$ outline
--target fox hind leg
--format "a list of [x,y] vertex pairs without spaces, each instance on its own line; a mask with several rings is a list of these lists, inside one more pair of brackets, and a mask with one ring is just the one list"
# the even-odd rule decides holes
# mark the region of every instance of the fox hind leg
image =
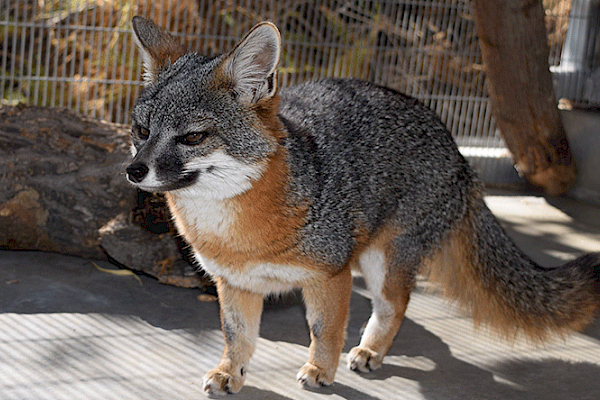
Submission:
[[364,329],[359,345],[351,349],[347,357],[348,366],[351,370],[366,372],[379,368],[400,327],[409,301],[410,293],[415,285],[415,274],[411,271],[402,268],[396,265],[394,251],[386,251],[384,247],[370,246],[359,256],[359,264],[367,286],[372,296],[372,314]]
[[350,268],[346,268],[335,275],[328,278],[303,287],[303,294],[306,307],[307,319],[311,332],[311,341],[308,361],[300,370],[297,375],[297,380],[303,385],[315,387],[326,385],[330,385],[333,381],[339,362],[340,355],[343,347],[351,294],[352,280]]

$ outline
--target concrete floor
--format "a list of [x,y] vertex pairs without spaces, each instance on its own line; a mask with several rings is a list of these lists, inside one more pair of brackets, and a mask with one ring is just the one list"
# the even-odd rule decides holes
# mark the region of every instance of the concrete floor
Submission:
[[[122,276],[100,271],[89,260],[46,253],[0,251],[0,399],[153,399],[206,399],[201,387],[203,374],[218,363],[224,341],[219,328],[218,303],[198,300],[199,291],[162,285],[147,277]],[[316,390],[305,390],[295,383],[295,373],[307,358],[309,336],[300,299],[296,294],[266,303],[257,349],[249,369],[245,387],[231,399],[561,399],[600,399],[600,319],[596,320],[586,331],[542,345],[533,345],[519,340],[513,344],[505,343],[484,330],[474,331],[470,319],[431,291],[425,291],[426,282],[420,282],[412,298],[405,321],[381,369],[369,374],[358,374],[350,371],[341,363],[333,386]],[[535,259],[545,265],[557,265],[585,252],[600,251],[600,208],[562,199],[547,200],[537,196],[509,193],[495,193],[487,198],[487,202],[520,246]],[[361,278],[356,276],[345,353],[358,342],[360,328],[370,315],[370,302]],[[101,268],[116,268],[107,262],[98,262]]]

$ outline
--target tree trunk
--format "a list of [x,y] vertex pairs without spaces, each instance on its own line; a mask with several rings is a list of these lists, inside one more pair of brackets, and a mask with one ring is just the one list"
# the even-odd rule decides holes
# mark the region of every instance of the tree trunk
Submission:
[[106,260],[107,255],[127,267],[156,277],[163,282],[188,287],[207,287],[208,280],[199,275],[181,250],[185,245],[180,242],[171,223],[166,204],[160,196],[140,192],[126,181],[123,170],[130,157],[127,127],[86,118],[66,109],[18,106],[14,107],[0,107],[0,249],[23,250],[40,250]]
[[576,179],[576,170],[557,107],[548,60],[549,55],[542,0],[474,0],[479,39],[493,112],[502,136],[513,157],[517,170],[533,184],[542,188],[549,194],[555,195],[565,193]]

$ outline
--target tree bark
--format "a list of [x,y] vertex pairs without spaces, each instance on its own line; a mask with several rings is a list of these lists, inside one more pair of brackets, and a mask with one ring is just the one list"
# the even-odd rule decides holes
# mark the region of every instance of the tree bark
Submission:
[[208,280],[197,273],[181,250],[186,247],[177,236],[164,200],[159,196],[139,191],[127,183],[122,169],[130,158],[128,127],[87,118],[65,109],[17,106],[13,107],[0,107],[0,249],[23,250],[41,250],[98,259],[110,258],[129,268],[157,277],[162,282],[188,287],[208,287]]
[[555,195],[565,193],[576,179],[576,169],[557,106],[548,60],[549,53],[542,0],[474,0],[479,39],[493,113],[502,136],[513,157],[517,170],[533,184],[542,188],[549,194]]

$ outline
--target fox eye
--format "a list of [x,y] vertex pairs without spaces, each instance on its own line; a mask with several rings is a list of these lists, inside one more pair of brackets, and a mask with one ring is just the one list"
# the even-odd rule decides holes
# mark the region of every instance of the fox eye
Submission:
[[143,140],[149,139],[148,138],[150,134],[149,130],[145,128],[138,125],[133,125],[132,128],[133,133],[139,138]]
[[182,136],[179,140],[179,142],[186,145],[197,145],[201,143],[208,137],[209,133],[207,132],[192,132]]

